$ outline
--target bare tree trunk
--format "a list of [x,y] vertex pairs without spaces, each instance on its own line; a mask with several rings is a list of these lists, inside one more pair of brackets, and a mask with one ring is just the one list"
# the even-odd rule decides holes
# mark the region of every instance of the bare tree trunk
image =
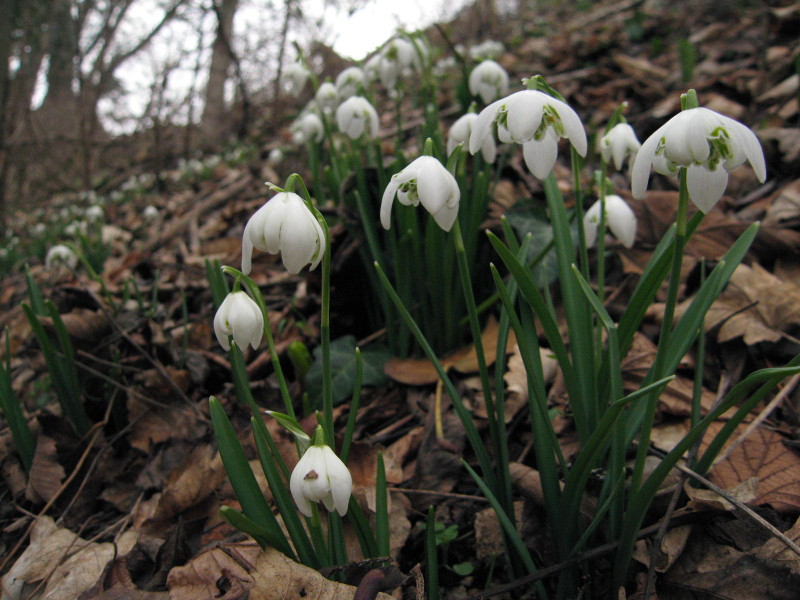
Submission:
[[0,65],[3,65],[3,69],[0,73],[0,239],[5,238],[6,228],[6,177],[7,173],[6,156],[6,124],[5,117],[8,104],[10,80],[9,71],[9,58],[11,50],[11,26],[12,16],[17,12],[16,0],[0,0],[0,13],[6,16],[0,20]]
[[231,48],[234,16],[238,6],[238,0],[221,0],[214,5],[218,20],[217,33],[213,46],[209,75],[205,93],[205,103],[203,113],[201,117],[201,131],[204,138],[208,141],[215,141],[230,128],[225,102],[225,85],[228,79],[228,73],[235,60]]
[[284,19],[281,30],[279,52],[277,62],[278,61],[275,78],[273,84],[272,96],[273,110],[280,94],[280,82],[283,70],[283,65],[288,39],[288,33],[294,10],[294,4],[295,0],[286,0],[285,5],[285,10]]

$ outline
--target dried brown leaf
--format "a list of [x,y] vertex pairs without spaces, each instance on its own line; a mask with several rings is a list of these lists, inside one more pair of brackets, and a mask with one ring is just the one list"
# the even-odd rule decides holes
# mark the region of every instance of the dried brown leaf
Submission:
[[[387,375],[396,381],[410,385],[428,385],[436,382],[439,378],[433,363],[426,359],[400,359],[392,358],[384,365],[384,370]],[[442,367],[447,371],[451,368],[462,374],[478,372],[478,361],[474,346],[470,344],[441,359]],[[496,356],[499,326],[497,321],[494,317],[490,317],[481,335],[487,365],[492,365]],[[506,348],[511,349],[515,343],[514,333],[510,330]]]
[[65,470],[58,461],[56,443],[54,439],[40,432],[37,438],[36,447],[32,465],[29,473],[27,495],[29,499],[35,501],[42,500],[46,502],[53,498],[60,489],[65,477]]
[[[274,549],[259,550],[254,544],[239,544],[209,550],[192,559],[187,565],[172,569],[167,580],[171,600],[239,600],[245,598],[257,599],[298,600],[306,598],[332,600],[352,600],[356,588],[328,580],[315,570],[296,563]],[[379,592],[377,599],[390,600],[390,596]]]

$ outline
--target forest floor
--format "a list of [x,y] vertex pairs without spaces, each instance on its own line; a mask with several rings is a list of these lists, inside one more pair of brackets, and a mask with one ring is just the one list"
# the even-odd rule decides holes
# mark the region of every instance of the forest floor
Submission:
[[[180,600],[258,598],[351,597],[352,591],[273,552],[265,552],[218,516],[220,506],[239,506],[218,454],[208,411],[208,396],[218,396],[256,466],[247,408],[236,402],[228,357],[216,342],[213,329],[214,306],[206,274],[206,260],[239,266],[243,224],[266,200],[264,180],[281,182],[290,172],[306,168],[298,150],[273,167],[264,160],[270,148],[284,144],[289,134],[272,132],[252,141],[257,152],[234,165],[221,161],[196,177],[181,177],[106,210],[111,251],[99,278],[31,263],[30,273],[57,307],[71,339],[91,428],[80,438],[58,408],[44,360],[21,305],[29,299],[24,274],[9,273],[0,288],[0,327],[8,332],[3,354],[37,443],[31,471],[23,469],[4,421],[0,434],[0,567],[4,598]],[[680,93],[695,88],[702,104],[753,127],[763,144],[768,165],[768,181],[760,185],[749,167],[732,172],[726,195],[708,215],[686,250],[680,300],[692,297],[704,262],[716,262],[751,222],[762,226],[745,262],[709,313],[703,396],[704,407],[756,368],[781,365],[800,351],[800,120],[799,47],[800,5],[784,3],[647,2],[596,2],[584,12],[556,3],[521,14],[502,32],[508,50],[497,60],[517,79],[541,72],[585,120],[587,129],[602,127],[622,100],[629,102],[629,120],[642,140],[680,109]],[[376,452],[384,455],[391,494],[392,571],[383,591],[408,599],[419,591],[426,509],[434,504],[436,521],[442,524],[440,586],[448,599],[483,594],[525,595],[527,588],[493,589],[503,581],[491,575],[501,542],[487,503],[459,461],[467,457],[464,431],[450,409],[444,415],[446,446],[435,441],[432,405],[435,388],[412,364],[394,364],[394,375],[362,390],[351,457],[355,496],[367,511],[374,506]],[[800,581],[800,558],[727,503],[699,493],[679,506],[696,517],[663,538],[658,556],[656,588],[658,598],[795,598]],[[787,380],[769,403],[759,406],[711,473],[712,482],[736,493],[770,523],[796,540],[800,535],[800,393],[797,377]],[[287,349],[295,340],[316,348],[320,324],[318,271],[289,276],[275,257],[258,252],[253,277],[267,300],[279,355],[292,374]],[[639,274],[674,217],[678,189],[662,178],[641,202],[630,195],[624,175],[614,181],[639,218],[635,247],[613,246],[606,284],[611,314],[623,307]],[[510,453],[526,543],[549,566],[541,509],[530,489],[532,457],[524,383],[512,349],[507,380]],[[365,349],[381,338],[366,330],[351,298],[360,292],[347,271],[352,244],[343,228],[334,226],[333,339],[352,334]],[[666,450],[687,430],[695,364],[690,354],[660,399],[652,444]],[[485,228],[497,228],[499,217],[521,197],[542,198],[542,186],[516,157],[503,172]],[[624,387],[635,390],[652,361],[660,314],[655,304],[625,361]],[[254,397],[267,409],[281,406],[268,350],[245,352]],[[564,382],[557,373],[548,391],[566,455],[576,452],[576,436],[565,415]],[[487,425],[475,374],[463,365],[456,380],[481,432]],[[627,597],[639,597],[651,557],[647,542],[640,542]],[[607,564],[597,560],[586,584],[599,597],[609,597]],[[289,457],[293,441],[270,418],[266,423]],[[356,586],[369,563],[345,571],[344,581]],[[145,204],[155,204],[161,217],[153,224],[142,217]],[[31,215],[15,214],[17,231],[32,231]],[[347,420],[349,400],[336,405],[337,424]],[[304,383],[292,380],[290,391],[300,401]],[[453,24],[447,37],[456,42],[464,32]],[[559,163],[555,174],[568,179],[568,170]],[[660,522],[652,513],[645,525]]]

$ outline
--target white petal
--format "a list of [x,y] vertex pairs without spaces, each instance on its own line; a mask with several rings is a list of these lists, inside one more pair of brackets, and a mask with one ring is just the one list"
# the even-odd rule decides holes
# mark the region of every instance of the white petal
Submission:
[[584,236],[587,247],[594,247],[597,239],[597,235],[599,227],[600,215],[600,201],[598,200],[588,209],[584,215],[583,225],[584,229]]
[[766,167],[763,149],[757,136],[752,130],[738,122],[734,121],[727,129],[735,146],[737,155],[741,151],[750,163],[759,181],[763,183],[766,179]]
[[383,195],[380,208],[380,220],[384,229],[390,229],[391,221],[391,210],[394,198],[397,193],[400,183],[397,179],[397,174],[391,178]]
[[585,156],[587,151],[587,140],[584,127],[580,118],[574,110],[566,103],[556,100],[556,103],[551,103],[557,110],[559,116],[564,127],[565,134],[580,156]]
[[226,318],[225,302],[223,302],[214,317],[214,329],[217,340],[224,350],[229,351],[230,349],[229,333],[225,324]]
[[[346,514],[352,490],[352,477],[347,467],[331,448],[327,447],[328,451],[326,454],[326,461],[327,477],[330,488],[330,496],[333,502],[333,506],[342,517]],[[326,508],[331,509],[326,502]]]
[[525,163],[533,175],[540,179],[546,178],[552,170],[556,160],[558,147],[556,139],[549,127],[541,140],[531,140],[522,144]]
[[491,128],[497,116],[498,112],[507,99],[499,99],[482,110],[473,124],[469,142],[469,152],[474,155],[481,147],[485,138],[492,134]]
[[496,144],[492,136],[488,136],[485,140],[481,148],[482,155],[485,161],[489,163],[495,163],[497,151]]
[[691,165],[687,169],[687,184],[689,195],[691,199],[698,209],[705,213],[709,212],[721,197],[724,192],[727,185],[728,177],[728,173],[723,167],[719,166],[713,171],[708,169],[704,166]]
[[614,195],[610,195],[606,197],[606,216],[609,228],[618,240],[626,247],[631,248],[635,240],[637,221],[635,214],[628,204],[621,197]]
[[635,158],[631,171],[631,185],[633,197],[640,199],[644,197],[648,182],[652,163],[665,126],[662,126],[649,137],[645,140]]
[[513,140],[518,143],[526,142],[532,139],[541,123],[543,112],[543,106],[552,98],[541,92],[530,90],[524,90],[511,95],[507,99],[507,118],[506,125]]

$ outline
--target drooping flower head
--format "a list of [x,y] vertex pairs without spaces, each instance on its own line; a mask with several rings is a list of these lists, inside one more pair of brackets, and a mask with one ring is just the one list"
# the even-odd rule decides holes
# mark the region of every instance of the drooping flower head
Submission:
[[214,318],[214,330],[218,341],[225,350],[231,350],[230,337],[232,337],[237,346],[243,350],[250,344],[255,349],[259,346],[262,337],[264,324],[263,314],[254,300],[245,291],[235,291],[227,295],[221,304]]
[[281,83],[284,90],[295,97],[299,96],[305,86],[310,74],[305,66],[301,62],[297,62],[287,65],[284,69],[281,78]]
[[343,102],[336,110],[336,119],[339,130],[352,139],[357,139],[366,133],[369,138],[376,138],[378,134],[378,128],[379,122],[378,115],[374,107],[364,98],[360,96],[352,96]]
[[394,90],[397,86],[397,80],[400,75],[406,76],[410,74],[419,67],[419,60],[415,49],[412,43],[402,38],[395,38],[385,45],[380,55],[381,59],[379,65],[379,75],[382,85],[388,90]]
[[504,45],[500,42],[488,39],[474,46],[470,47],[469,52],[470,57],[475,60],[494,59],[500,56],[504,51]]
[[312,141],[317,143],[322,140],[324,133],[324,126],[322,121],[316,113],[312,112],[308,112],[299,118],[291,125],[292,139],[296,144],[304,144]]
[[281,252],[284,266],[291,274],[297,274],[307,263],[313,270],[322,259],[325,246],[325,236],[320,224],[300,196],[292,192],[280,192],[271,199],[250,218],[244,230],[242,249],[242,272],[248,275],[251,269],[251,260],[253,248],[274,254]]
[[338,105],[339,101],[338,91],[335,85],[329,81],[321,84],[317,91],[315,98],[317,104],[322,111],[327,114],[333,112]]
[[633,128],[628,123],[618,123],[601,137],[598,146],[603,159],[607,164],[613,159],[614,166],[617,170],[621,170],[624,161],[627,157],[631,165],[641,146]]
[[338,95],[340,100],[345,100],[360,93],[362,89],[366,86],[366,76],[364,72],[360,67],[352,66],[345,69],[337,76],[335,84],[337,89]]
[[520,143],[523,147],[523,156],[530,171],[538,178],[544,178],[550,173],[557,158],[558,142],[559,138],[567,138],[581,156],[585,156],[587,148],[586,134],[580,119],[573,109],[564,102],[538,90],[523,90],[494,102],[482,110],[473,126],[470,138],[469,150],[473,155],[481,148],[487,136],[491,136],[493,125],[497,124],[497,134],[500,141],[506,143]]
[[401,204],[416,206],[421,203],[434,218],[435,222],[445,231],[450,231],[457,217],[460,192],[455,177],[433,156],[421,156],[410,163],[405,169],[393,175],[383,195],[380,211],[381,223],[385,229],[390,229],[391,209],[395,195]]
[[493,101],[507,94],[509,86],[509,78],[505,69],[493,60],[486,60],[477,65],[470,74],[468,83],[469,91],[474,96],[479,96],[485,105]]
[[52,269],[57,267],[64,266],[70,269],[74,269],[77,266],[78,258],[74,251],[68,246],[61,244],[57,244],[48,250],[45,260],[45,264],[48,269]]
[[[471,134],[474,124],[478,117],[478,113],[469,112],[454,122],[449,131],[447,142],[447,154],[450,155],[459,144],[464,144],[464,148],[468,148]],[[486,136],[480,149],[483,157],[486,162],[493,163],[496,157],[496,145],[493,136]]]
[[750,163],[759,181],[763,182],[766,178],[766,165],[762,147],[755,133],[743,124],[709,109],[698,107],[683,110],[658,129],[641,146],[632,169],[632,190],[634,197],[641,198],[645,196],[651,166],[658,172],[665,175],[676,175],[681,167],[686,168],[686,178],[689,196],[700,211],[708,212],[722,196],[727,185],[729,171],[741,165],[746,161]]
[[[619,195],[606,195],[605,200],[605,224],[619,241],[626,247],[631,248],[635,240],[637,221],[635,214],[628,204]],[[587,246],[591,247],[595,245],[597,238],[601,214],[601,203],[598,199],[586,212],[584,216],[584,233]]]
[[[308,517],[312,516],[312,502],[316,503],[321,501],[329,512],[337,511],[341,517],[346,514],[352,490],[352,476],[344,463],[327,444],[318,441],[305,451],[293,471],[290,478],[290,489],[293,497],[301,513]],[[317,441],[322,436],[318,432]]]

